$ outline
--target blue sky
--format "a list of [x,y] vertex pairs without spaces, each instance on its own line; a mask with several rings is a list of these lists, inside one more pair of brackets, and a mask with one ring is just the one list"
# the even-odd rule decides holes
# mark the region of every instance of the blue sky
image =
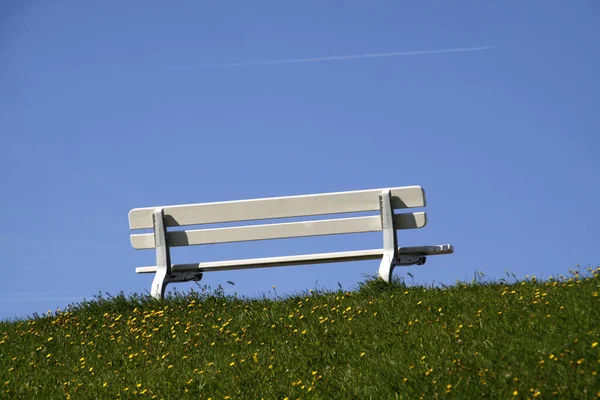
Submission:
[[[427,191],[429,224],[423,229],[399,232],[399,245],[454,244],[456,254],[430,258],[424,267],[396,268],[396,276],[413,275],[415,283],[450,282],[472,278],[476,270],[498,279],[508,270],[519,277],[564,274],[577,265],[594,267],[600,263],[599,177],[600,5],[591,1],[473,2],[172,2],[4,1],[0,6],[0,219],[0,271],[4,283],[0,298],[0,318],[22,317],[66,305],[97,293],[146,292],[153,277],[134,274],[135,266],[153,265],[153,251],[135,251],[130,247],[127,214],[131,208],[414,185],[422,185]],[[202,283],[247,296],[270,292],[273,284],[280,296],[316,287],[349,289],[377,270],[378,261],[208,273]],[[381,246],[380,233],[174,249],[173,262],[186,262],[372,248]],[[223,66],[236,63],[481,47],[494,47],[477,51],[305,62]],[[194,284],[176,286],[184,291]]]

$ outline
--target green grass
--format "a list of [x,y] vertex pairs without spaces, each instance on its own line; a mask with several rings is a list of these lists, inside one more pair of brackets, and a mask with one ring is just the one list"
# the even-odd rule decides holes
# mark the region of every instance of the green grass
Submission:
[[36,399],[147,398],[253,399],[340,398],[406,399],[429,398],[565,398],[588,399],[600,397],[600,307],[600,267],[581,276],[575,271],[570,277],[540,282],[533,278],[518,282],[484,282],[458,283],[450,287],[410,287],[398,281],[389,285],[369,279],[352,292],[308,292],[284,299],[242,299],[223,295],[220,291],[176,295],[159,302],[145,296],[100,297],[72,306],[69,310],[18,321],[0,323],[0,397]]

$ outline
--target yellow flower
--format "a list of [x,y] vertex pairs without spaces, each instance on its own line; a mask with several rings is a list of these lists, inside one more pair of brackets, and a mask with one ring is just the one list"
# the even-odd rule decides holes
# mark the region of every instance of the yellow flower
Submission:
[[593,342],[595,343],[592,343],[591,347],[593,348],[597,346],[598,344],[598,342]]
[[363,357],[365,354],[365,352],[362,352],[360,355],[360,357]]
[[517,396],[518,395],[518,391],[516,389],[513,393],[513,396]]

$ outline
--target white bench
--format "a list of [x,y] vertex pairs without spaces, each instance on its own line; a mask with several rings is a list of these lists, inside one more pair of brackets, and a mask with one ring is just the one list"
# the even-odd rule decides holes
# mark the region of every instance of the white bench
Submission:
[[[131,234],[131,244],[136,249],[156,249],[156,265],[136,268],[136,273],[155,273],[151,289],[152,297],[163,298],[167,283],[197,281],[201,279],[203,272],[365,260],[380,259],[379,277],[389,283],[395,266],[421,265],[425,263],[426,256],[453,253],[453,246],[447,245],[408,247],[398,247],[396,229],[422,228],[426,223],[426,212],[394,213],[395,209],[424,207],[426,203],[423,189],[418,186],[392,188],[247,200],[141,208],[129,211],[129,223],[132,230],[153,228],[153,233]],[[379,249],[222,261],[187,264],[171,264],[170,247],[314,236],[369,232],[383,231],[383,247]],[[166,231],[168,227],[276,219],[334,214],[368,212],[379,211],[378,215],[306,221],[171,231]]]

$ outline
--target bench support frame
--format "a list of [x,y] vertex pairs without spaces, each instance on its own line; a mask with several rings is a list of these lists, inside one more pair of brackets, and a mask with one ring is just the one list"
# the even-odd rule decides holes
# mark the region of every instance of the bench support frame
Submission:
[[388,283],[391,279],[393,270],[397,263],[398,254],[397,233],[394,227],[393,219],[394,217],[394,211],[391,205],[391,190],[383,190],[379,197],[380,205],[380,214],[383,231],[383,255],[379,269],[379,277]]
[[197,281],[201,280],[203,275],[202,272],[186,271],[173,271],[171,262],[170,251],[167,240],[167,233],[164,221],[164,213],[162,207],[153,211],[153,217],[154,233],[156,252],[156,272],[152,283],[151,294],[154,298],[159,299],[164,298],[164,294],[168,283],[180,282]]
[[391,282],[393,270],[397,266],[423,265],[426,261],[426,257],[422,255],[406,254],[399,254],[397,235],[397,231],[394,225],[394,210],[391,201],[391,191],[388,189],[382,191],[379,197],[380,201],[380,214],[382,222],[383,240],[383,254],[379,269],[379,277],[386,282]]
[[156,298],[163,298],[171,273],[171,265],[170,252],[167,241],[166,228],[163,217],[164,217],[163,208],[154,210],[153,219],[157,270],[152,284],[151,295]]

